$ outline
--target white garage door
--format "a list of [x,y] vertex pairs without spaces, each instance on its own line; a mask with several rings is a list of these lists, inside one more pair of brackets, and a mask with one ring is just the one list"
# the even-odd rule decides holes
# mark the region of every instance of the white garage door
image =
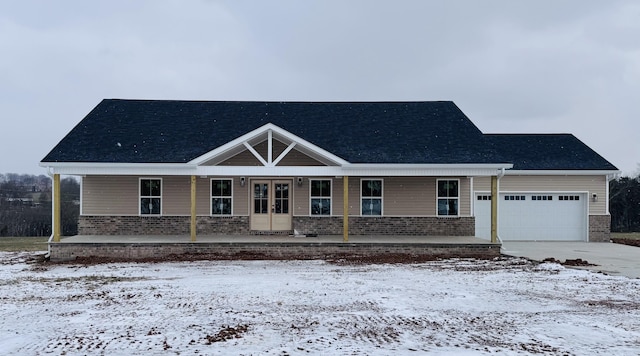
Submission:
[[[499,210],[498,234],[502,240],[507,241],[519,240],[524,241],[531,240],[550,241],[586,241],[588,221],[587,216],[587,195],[583,193],[500,193]],[[476,235],[483,238],[490,239],[490,194],[476,194],[474,205],[476,220]]]

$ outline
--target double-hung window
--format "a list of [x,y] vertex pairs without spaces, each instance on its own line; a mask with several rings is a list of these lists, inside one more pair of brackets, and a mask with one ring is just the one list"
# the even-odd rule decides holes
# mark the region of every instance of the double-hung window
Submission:
[[383,211],[382,207],[383,199],[383,181],[379,179],[363,179],[361,182],[361,215],[372,215],[381,216]]
[[459,180],[437,180],[437,210],[438,216],[459,216]]
[[140,199],[139,197],[140,207],[139,211],[141,215],[161,215],[162,187],[162,180],[158,178],[141,178],[140,181]]
[[311,215],[331,215],[331,180],[310,180],[310,193]]
[[232,215],[232,179],[211,179],[211,215]]

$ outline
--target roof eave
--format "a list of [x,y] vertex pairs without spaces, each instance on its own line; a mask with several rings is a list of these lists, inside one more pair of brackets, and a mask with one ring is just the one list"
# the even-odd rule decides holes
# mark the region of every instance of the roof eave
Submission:
[[573,170],[569,169],[559,169],[557,170],[509,170],[504,173],[507,175],[556,175],[560,176],[569,175],[618,175],[622,173],[620,170],[615,170],[605,169],[601,170],[591,169],[584,169],[586,170],[577,169]]
[[51,174],[74,175],[185,175],[196,171],[196,166],[191,164],[183,163],[111,163],[89,162],[40,162],[40,166],[46,168]]

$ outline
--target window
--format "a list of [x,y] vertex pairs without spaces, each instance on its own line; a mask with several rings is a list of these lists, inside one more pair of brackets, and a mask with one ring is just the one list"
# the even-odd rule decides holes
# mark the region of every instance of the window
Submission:
[[578,195],[572,195],[566,196],[568,195],[562,196],[563,195],[559,196],[559,200],[562,201],[576,201],[580,200],[580,196]]
[[161,202],[162,198],[161,194],[162,188],[162,180],[158,178],[152,179],[146,179],[141,178],[140,181],[140,211],[139,209],[141,215],[161,215]]
[[532,200],[535,201],[549,201],[553,200],[553,196],[539,195],[534,195],[533,197],[532,195]]
[[382,180],[361,180],[361,215],[373,215],[382,216],[382,191],[383,187]]
[[331,180],[310,180],[310,193],[311,215],[331,215]]
[[232,215],[232,179],[211,179],[211,215]]
[[505,201],[518,201],[522,200],[522,201],[526,200],[525,196],[513,195],[505,195]]
[[459,196],[459,180],[437,180],[437,202],[438,216],[458,216]]
[[478,195],[477,198],[478,201],[490,201],[491,199],[491,195]]

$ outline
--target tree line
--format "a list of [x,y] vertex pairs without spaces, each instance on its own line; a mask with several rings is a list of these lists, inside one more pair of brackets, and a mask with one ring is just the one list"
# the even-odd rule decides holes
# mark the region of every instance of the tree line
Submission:
[[621,177],[610,182],[609,187],[609,198],[611,218],[611,231],[616,232],[640,232],[640,175],[633,177]]
[[[0,174],[0,236],[51,236],[51,179],[44,175],[10,174]],[[632,177],[625,176],[612,180],[609,184],[610,192],[609,199],[611,218],[611,232],[640,232],[640,176]],[[80,198],[80,186],[76,178],[66,177],[61,180],[61,214],[62,234],[66,236],[77,234]]]
[[[50,236],[52,231],[52,206],[51,202],[52,192],[52,180],[46,175],[33,175],[8,173],[10,174],[0,174],[0,236]],[[63,235],[77,235],[77,224],[79,213],[80,185],[76,179],[68,177],[61,180],[61,231]]]

